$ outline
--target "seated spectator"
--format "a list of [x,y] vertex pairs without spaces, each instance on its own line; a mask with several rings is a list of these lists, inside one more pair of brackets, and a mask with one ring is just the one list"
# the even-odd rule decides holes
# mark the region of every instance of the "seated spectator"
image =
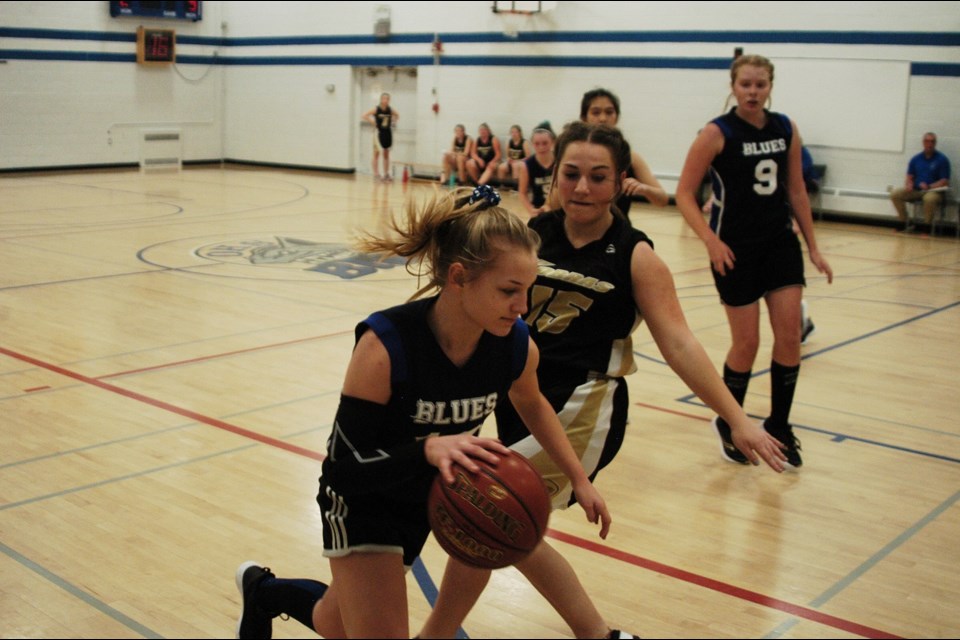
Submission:
[[443,154],[440,182],[445,185],[454,174],[457,183],[461,184],[465,183],[467,176],[465,164],[472,151],[473,139],[465,131],[464,124],[456,124],[455,133],[451,143],[451,148]]
[[497,174],[499,182],[503,186],[517,183],[521,164],[527,158],[531,155],[530,144],[523,137],[522,130],[519,125],[513,125],[510,130],[510,138],[508,145],[506,157],[502,160],[497,169]]
[[478,135],[473,146],[471,157],[466,163],[467,170],[472,181],[479,186],[487,184],[491,179],[502,156],[500,140],[492,132],[487,123],[479,125]]
[[555,135],[548,121],[539,125],[534,129],[531,137],[534,154],[521,161],[518,176],[518,190],[521,201],[531,216],[536,216],[548,209],[547,201],[550,190],[555,161],[554,149]]
[[805,185],[808,193],[818,193],[820,188],[819,179],[814,172],[814,165],[812,156],[806,146],[801,146],[801,152],[802,172]]
[[929,132],[923,135],[923,151],[915,155],[909,162],[904,187],[893,190],[890,195],[891,200],[900,219],[904,224],[904,230],[909,230],[912,226],[906,211],[906,202],[922,201],[925,221],[928,225],[932,223],[934,214],[940,207],[945,195],[942,188],[949,187],[950,163],[945,155],[935,149],[937,140],[935,133]]

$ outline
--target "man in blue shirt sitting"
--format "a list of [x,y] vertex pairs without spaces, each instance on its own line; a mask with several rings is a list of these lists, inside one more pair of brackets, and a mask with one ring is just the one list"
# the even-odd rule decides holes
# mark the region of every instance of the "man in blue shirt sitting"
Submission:
[[936,149],[937,139],[935,133],[929,132],[923,136],[923,151],[912,158],[909,163],[904,187],[892,190],[890,197],[900,219],[905,225],[905,230],[911,227],[906,211],[906,203],[922,200],[925,220],[928,225],[932,222],[935,212],[939,209],[949,187],[950,163],[947,157]]

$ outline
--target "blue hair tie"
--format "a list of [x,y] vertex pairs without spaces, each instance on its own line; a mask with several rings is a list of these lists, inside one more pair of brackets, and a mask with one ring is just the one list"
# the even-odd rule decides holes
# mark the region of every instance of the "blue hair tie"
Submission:
[[472,204],[482,200],[485,201],[484,208],[495,206],[499,204],[501,200],[500,194],[494,189],[488,185],[482,185],[476,188],[475,188],[467,203]]

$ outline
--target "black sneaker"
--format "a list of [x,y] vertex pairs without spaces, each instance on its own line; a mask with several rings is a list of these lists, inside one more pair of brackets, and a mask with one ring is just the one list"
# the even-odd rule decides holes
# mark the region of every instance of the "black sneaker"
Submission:
[[611,639],[626,639],[639,638],[641,637],[621,630],[612,629],[606,638]]
[[811,319],[807,318],[803,325],[802,329],[801,344],[806,344],[808,339],[815,331],[815,326]]
[[789,425],[784,433],[778,433],[768,427],[767,421],[764,421],[764,429],[771,435],[776,438],[786,446],[784,453],[787,459],[787,464],[794,469],[799,469],[803,463],[800,453],[801,449],[801,444],[799,439],[794,435],[792,427]]
[[236,639],[270,639],[272,635],[272,620],[275,616],[265,611],[256,604],[255,593],[262,580],[275,575],[269,569],[251,561],[241,563],[236,572],[236,584],[242,598],[242,612],[237,624]]
[[791,433],[784,443],[787,447],[784,452],[787,458],[788,464],[797,469],[801,467],[803,463],[800,453],[801,448],[801,444],[799,439]]
[[748,458],[732,443],[730,428],[724,420],[717,415],[712,419],[711,424],[721,440],[721,454],[724,459],[730,462],[745,465],[750,464]]

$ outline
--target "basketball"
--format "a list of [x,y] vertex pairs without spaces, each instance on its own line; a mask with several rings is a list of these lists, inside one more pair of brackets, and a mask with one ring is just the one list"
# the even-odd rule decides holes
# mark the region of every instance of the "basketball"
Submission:
[[439,474],[434,481],[428,498],[428,515],[432,530],[441,547],[451,556],[471,566],[490,569],[506,567],[522,559],[533,550],[545,534],[551,508],[545,485],[539,473],[525,457],[511,450],[509,455],[502,456],[495,466],[480,460],[475,460],[481,471],[473,474],[458,464],[453,466],[455,482],[448,486]]

